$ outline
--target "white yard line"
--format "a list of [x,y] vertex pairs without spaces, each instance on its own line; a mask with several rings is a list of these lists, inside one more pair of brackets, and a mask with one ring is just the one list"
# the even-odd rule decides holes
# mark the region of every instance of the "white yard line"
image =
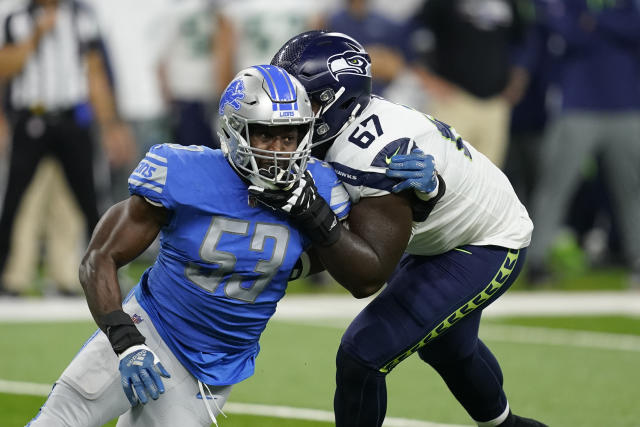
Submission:
[[0,392],[12,394],[38,396],[47,396],[52,388],[52,384],[44,384],[29,382],[15,381],[11,381],[0,379]]
[[[515,292],[507,293],[485,310],[485,316],[551,316],[574,315],[621,315],[640,316],[640,291],[621,291],[619,292]],[[19,299],[11,298],[0,298],[0,322],[26,322],[92,320],[84,299],[34,298]],[[358,300],[347,295],[293,295],[285,297],[279,304],[275,319],[352,319],[372,298]]]
[[480,330],[480,338],[490,341],[539,345],[546,345],[622,351],[640,352],[640,336],[635,335],[607,333],[550,328],[484,324]]
[[[636,335],[607,333],[553,328],[501,325],[485,323],[480,327],[480,338],[489,341],[524,344],[560,346],[623,351],[640,352],[640,336]],[[302,319],[298,320],[290,319],[279,320],[279,322],[292,324],[334,328],[344,330],[350,322],[344,319]]]
[[[334,422],[334,412],[314,409],[257,404],[228,402],[223,408],[225,413],[263,416],[279,418],[315,421]],[[5,393],[38,396],[47,396],[51,390],[52,384],[42,384],[27,382],[0,380],[0,392]],[[462,425],[446,424],[435,423],[417,420],[392,417],[385,418],[384,426],[389,427],[467,427]]]

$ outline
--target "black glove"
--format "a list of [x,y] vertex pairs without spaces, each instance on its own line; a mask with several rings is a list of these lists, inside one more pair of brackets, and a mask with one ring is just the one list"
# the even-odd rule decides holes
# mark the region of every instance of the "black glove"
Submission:
[[260,203],[276,211],[289,216],[291,220],[302,232],[308,236],[315,245],[330,246],[338,240],[341,232],[341,228],[335,215],[325,200],[319,195],[310,172],[306,171],[303,177],[289,188],[276,190],[268,189],[253,185],[249,187],[249,193]]

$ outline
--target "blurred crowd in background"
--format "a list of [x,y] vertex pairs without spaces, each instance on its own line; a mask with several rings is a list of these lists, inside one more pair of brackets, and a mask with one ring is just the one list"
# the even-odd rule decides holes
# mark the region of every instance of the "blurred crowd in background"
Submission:
[[[630,286],[640,286],[640,0],[277,0],[0,0],[0,209],[0,292],[10,295],[34,294],[35,284],[47,294],[78,295],[77,265],[93,228],[108,206],[127,197],[127,178],[147,149],[158,143],[194,144],[218,147],[216,126],[218,95],[239,69],[251,65],[269,63],[276,50],[291,37],[311,28],[344,32],[360,41],[371,55],[374,93],[446,121],[507,174],[534,221],[535,228],[526,271],[526,282],[531,288],[548,282],[564,268],[622,267],[628,274]],[[569,261],[554,263],[563,252]]]

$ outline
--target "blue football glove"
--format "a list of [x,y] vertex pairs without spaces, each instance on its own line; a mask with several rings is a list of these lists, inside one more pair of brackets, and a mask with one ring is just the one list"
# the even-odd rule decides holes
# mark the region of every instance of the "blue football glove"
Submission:
[[154,400],[158,399],[160,393],[164,393],[165,389],[161,377],[169,378],[170,374],[164,368],[157,357],[150,348],[143,344],[132,346],[119,355],[119,369],[121,376],[121,383],[126,396],[132,406],[138,405],[138,400],[144,404],[148,402],[147,394]]
[[410,188],[414,189],[417,196],[421,199],[426,201],[434,197],[438,194],[438,188],[439,182],[433,156],[424,154],[419,148],[414,148],[410,154],[404,155],[397,154],[391,157],[391,160],[385,173],[389,177],[403,180],[392,188],[392,192],[398,193]]

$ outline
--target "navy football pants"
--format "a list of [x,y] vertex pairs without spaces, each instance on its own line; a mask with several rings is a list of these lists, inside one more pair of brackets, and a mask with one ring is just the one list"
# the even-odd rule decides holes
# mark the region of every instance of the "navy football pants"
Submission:
[[498,417],[506,408],[506,398],[502,389],[502,374],[495,358],[477,336],[482,310],[507,290],[518,276],[524,262],[526,249],[512,250],[494,246],[465,246],[437,256],[405,255],[383,291],[354,319],[343,336],[337,359],[337,388],[334,400],[337,427],[381,426],[386,408],[385,375],[404,359],[415,352],[440,373],[450,390],[475,421],[487,421]]

